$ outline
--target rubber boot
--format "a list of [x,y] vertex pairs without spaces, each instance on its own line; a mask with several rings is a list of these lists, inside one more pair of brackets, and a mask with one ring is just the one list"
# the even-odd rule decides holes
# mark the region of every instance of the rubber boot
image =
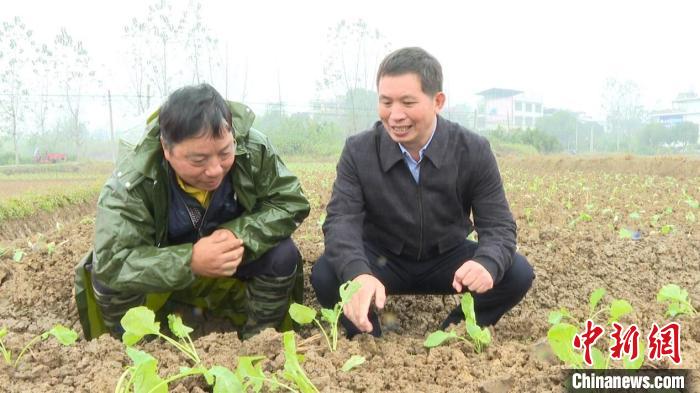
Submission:
[[270,327],[279,328],[281,324],[287,315],[290,302],[290,296],[297,278],[297,267],[291,275],[283,277],[275,277],[263,275],[255,276],[247,283],[246,290],[246,297],[247,303],[246,308],[247,316],[247,320],[241,331],[240,335],[241,339],[245,339],[249,338],[263,330]]

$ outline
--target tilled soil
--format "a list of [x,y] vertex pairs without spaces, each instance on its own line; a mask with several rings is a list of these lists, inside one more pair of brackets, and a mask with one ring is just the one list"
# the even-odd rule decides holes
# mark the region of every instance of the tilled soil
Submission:
[[[537,277],[528,296],[493,328],[493,343],[479,355],[467,344],[456,342],[428,350],[422,346],[425,338],[460,300],[455,296],[403,296],[390,298],[382,316],[390,331],[381,338],[362,336],[350,341],[341,338],[337,352],[331,353],[314,328],[304,328],[297,337],[305,371],[321,392],[562,392],[565,367],[552,355],[545,340],[548,328],[548,312],[566,306],[579,320],[588,316],[588,296],[598,286],[608,290],[602,304],[617,298],[627,299],[636,310],[622,320],[624,324],[636,323],[645,336],[653,323],[666,324],[665,307],[656,302],[656,293],[664,284],[675,283],[688,290],[696,309],[700,304],[700,212],[687,197],[700,198],[700,178],[693,176],[667,176],[671,171],[662,160],[656,165],[659,175],[613,171],[616,165],[623,166],[628,160],[623,157],[600,161],[565,163],[572,170],[558,170],[546,162],[539,170],[536,162],[509,159],[501,163],[507,193],[518,224],[519,250],[533,264]],[[33,337],[60,323],[81,332],[72,295],[74,265],[90,247],[93,225],[89,214],[76,216],[60,228],[2,244],[6,249],[22,249],[26,254],[20,263],[12,261],[12,251],[0,258],[0,326],[10,331],[2,340],[14,354]],[[15,369],[0,363],[0,392],[111,392],[129,361],[122,343],[106,335],[92,341],[79,340],[74,346],[63,347],[52,339],[39,342]],[[221,365],[234,369],[237,356],[265,355],[264,370],[281,378],[284,360],[280,333],[270,330],[241,343],[234,332],[212,332],[199,337],[194,342],[205,365]],[[313,206],[311,215],[293,236],[306,260],[307,305],[318,308],[308,281],[308,270],[324,249],[320,223],[335,173],[316,169],[298,171]],[[700,316],[677,318],[682,326],[681,347],[682,365],[646,360],[645,367],[680,367],[694,370],[694,381],[699,381],[700,353]],[[161,376],[172,375],[188,361],[158,339],[137,345],[158,359]],[[170,385],[171,392],[208,392],[203,378],[188,378]],[[368,361],[349,372],[340,371],[343,363],[353,354],[364,356]],[[637,240],[619,238],[620,228],[635,231]],[[673,225],[671,232],[663,235],[662,226]],[[56,243],[55,251],[49,254],[46,244]],[[576,221],[585,211],[592,219]],[[691,389],[700,392],[700,381]]]

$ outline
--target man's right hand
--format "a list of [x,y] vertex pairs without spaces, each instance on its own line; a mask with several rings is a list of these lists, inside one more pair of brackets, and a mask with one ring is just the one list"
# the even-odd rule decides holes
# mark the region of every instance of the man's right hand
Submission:
[[356,292],[348,303],[344,307],[344,315],[360,330],[367,333],[372,332],[373,327],[368,317],[369,309],[373,297],[374,297],[376,308],[381,309],[384,307],[386,299],[385,287],[377,278],[369,274],[363,274],[356,277],[352,282],[357,282],[361,285],[360,289]]
[[193,245],[191,267],[192,270],[195,275],[205,277],[231,277],[236,271],[239,264],[241,263],[244,252],[243,242],[239,239],[230,231],[226,229],[218,229],[209,236],[202,238]]

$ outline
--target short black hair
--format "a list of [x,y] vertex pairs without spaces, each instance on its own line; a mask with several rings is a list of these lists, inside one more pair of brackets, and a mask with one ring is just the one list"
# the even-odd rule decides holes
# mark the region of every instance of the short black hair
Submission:
[[221,95],[209,84],[199,84],[201,85],[186,86],[178,89],[172,93],[161,107],[158,118],[161,137],[165,145],[169,148],[187,139],[202,136],[210,133],[214,138],[221,138],[226,131],[233,132],[231,111],[228,105]]
[[391,76],[397,76],[409,73],[413,73],[419,76],[421,83],[421,89],[426,95],[433,96],[442,90],[443,77],[441,65],[436,58],[423,49],[418,47],[407,47],[395,51],[386,56],[379,66],[376,81],[378,87],[381,77],[386,75]]

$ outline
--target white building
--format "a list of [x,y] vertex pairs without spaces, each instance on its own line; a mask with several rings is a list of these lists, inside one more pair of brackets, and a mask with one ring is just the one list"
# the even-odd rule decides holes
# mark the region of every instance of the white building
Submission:
[[[678,95],[676,99],[672,101],[672,109],[661,111],[650,114],[651,119],[659,122],[669,127],[684,122],[689,122],[694,123],[700,126],[700,99],[695,92],[686,92]],[[700,144],[700,134],[697,142]]]
[[528,95],[521,91],[508,89],[492,88],[476,94],[482,97],[478,105],[476,128],[480,130],[490,130],[500,128],[507,130],[534,128],[537,119],[543,117],[543,106],[541,98]]
[[652,119],[669,126],[683,122],[691,122],[700,125],[700,98],[693,92],[687,93],[680,93],[676,99],[672,101],[672,108],[669,110],[661,111],[651,114]]

